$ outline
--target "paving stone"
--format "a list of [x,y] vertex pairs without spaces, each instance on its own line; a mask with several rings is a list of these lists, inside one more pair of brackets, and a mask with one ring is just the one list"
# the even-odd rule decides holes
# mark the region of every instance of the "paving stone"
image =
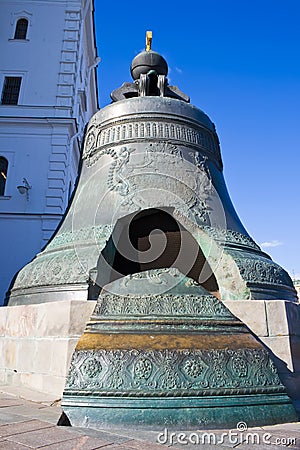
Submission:
[[154,431],[139,429],[111,429],[109,432],[115,436],[127,438],[127,440],[137,440],[148,441],[154,443],[158,440],[157,439],[158,434],[162,431]]
[[0,389],[0,394],[1,400],[15,400],[20,402],[24,401],[22,399],[16,398],[12,395],[11,395],[8,393],[3,393]]
[[54,407],[50,408],[43,408],[38,410],[27,416],[35,419],[39,419],[44,421],[49,422],[54,425],[57,425],[57,423],[61,415],[61,411],[60,408]]
[[[53,444],[42,447],[43,450],[62,450],[62,446],[64,450],[91,450],[103,448],[107,448],[107,445],[109,445],[109,442],[102,440],[86,436],[81,436],[81,437],[74,439],[69,440],[62,443]],[[144,450],[148,449],[144,446]]]
[[24,400],[23,405],[29,408],[33,408],[39,410],[41,410],[47,408],[47,405],[45,405],[39,402],[31,402],[33,401]]
[[282,430],[277,432],[273,430],[272,430],[264,432],[270,434],[270,438],[269,441],[273,446],[273,444],[277,446],[287,446],[290,448],[299,448],[300,450],[300,432],[296,433],[295,431],[288,431]]
[[155,440],[156,443],[162,444],[166,446],[170,445],[183,446],[186,448],[190,445],[194,447],[198,447],[204,445],[216,445],[219,447],[224,445],[227,448],[232,448],[236,446],[239,441],[239,437],[238,434],[234,435],[231,440],[228,435],[230,430],[187,430],[168,430],[168,433],[158,434]]
[[4,408],[2,411],[0,409],[0,424],[3,425],[11,423],[16,423],[30,420],[30,418],[29,417],[25,417],[21,415],[8,413]]
[[8,440],[14,442],[21,444],[26,445],[33,448],[38,448],[43,446],[66,441],[79,437],[79,434],[75,432],[71,432],[59,427],[52,426],[48,428],[40,430],[35,431],[27,432],[9,437]]
[[12,423],[5,425],[0,426],[0,437],[4,437],[18,434],[30,431],[48,428],[53,426],[52,424],[38,420],[27,420],[27,421],[16,423]]
[[[261,437],[263,433],[269,433],[273,436],[268,445],[263,443],[259,445],[245,442],[231,443],[228,439],[220,444],[218,440],[223,432],[228,434],[229,430],[178,430],[177,434],[183,432],[187,434],[194,433],[215,433],[217,440],[217,445],[205,443],[198,445],[192,444],[182,445],[176,442],[172,446],[169,441],[165,444],[157,443],[157,437],[160,431],[133,429],[123,429],[97,430],[89,428],[63,427],[54,426],[61,413],[61,408],[57,406],[49,406],[16,398],[12,398],[0,392],[0,400],[4,403],[8,399],[9,406],[0,407],[0,437],[2,432],[4,437],[0,439],[0,450],[23,450],[37,448],[52,450],[94,450],[98,449],[113,450],[149,450],[163,448],[185,449],[189,450],[200,447],[204,450],[210,450],[221,449],[228,450],[233,447],[239,450],[285,450],[289,448],[293,450],[300,449],[300,423],[294,423],[271,426],[251,428],[247,431],[258,433]],[[296,438],[295,445],[284,446],[278,441],[278,445],[274,445],[276,438]]]
[[107,431],[100,430],[96,430],[91,428],[80,428],[74,427],[73,429],[77,432],[81,434],[86,435],[93,437],[94,437],[108,441],[111,444],[121,444],[126,442],[132,439],[132,437],[129,437],[117,434],[111,433]]
[[278,430],[270,429],[272,430],[268,430],[264,431],[264,433],[268,433],[272,435],[275,438],[279,438],[281,437],[287,439],[298,439],[300,445],[300,430],[295,430],[277,429]]
[[293,423],[281,424],[270,426],[262,426],[263,430],[273,431],[275,432],[287,431],[292,430],[297,432],[300,433],[300,422],[297,422]]
[[27,450],[31,447],[25,446],[21,444],[16,443],[5,440],[0,442],[0,450]]
[[131,441],[126,442],[126,446],[130,448],[130,449],[143,450],[147,449],[148,450],[156,450],[163,447],[162,446],[161,444],[152,443],[148,441],[134,440],[133,440]]
[[0,413],[5,412],[9,414],[14,414],[21,415],[25,417],[33,418],[37,418],[40,417],[39,415],[43,408],[39,409],[38,407],[33,407],[30,405],[24,405],[20,404],[20,405],[4,408],[6,409],[0,409]]
[[[165,448],[170,448],[175,450],[179,449],[186,450],[195,450],[199,448],[199,449],[204,450],[222,450],[222,449],[226,450],[230,449],[228,447],[221,445],[215,446],[217,445],[202,444],[198,446],[197,445],[189,444],[185,445],[175,444],[171,446],[164,446]],[[252,450],[259,450],[254,447]],[[145,450],[148,448],[146,446]],[[163,446],[159,446],[162,448]]]
[[16,406],[23,405],[23,404],[22,400],[14,399],[5,398],[1,398],[0,401],[0,408],[3,408]]
[[279,450],[283,448],[292,448],[290,449],[300,448],[300,440],[298,440],[290,433],[285,433],[281,426],[281,431],[274,431],[273,427],[269,427],[269,430],[263,430],[257,433],[259,437],[253,442],[250,435],[246,440],[246,433],[254,433],[253,429],[250,428],[245,434],[244,440],[238,444],[235,448],[240,449],[248,449],[252,448],[254,450],[255,448],[264,449],[271,448]]
[[[106,450],[133,450],[132,447],[128,447],[125,443],[125,445],[120,444],[111,444],[104,448]],[[148,450],[148,446],[144,447],[144,450]]]
[[30,399],[31,404],[33,402],[42,404],[46,406],[50,406],[58,399],[57,395],[50,396],[44,392],[38,392],[40,391],[30,389],[24,386],[16,385],[5,385],[0,387],[0,394],[1,398],[5,398],[2,396],[8,395],[13,396],[18,398],[22,398],[22,400],[26,399]]
[[294,450],[295,448],[291,447],[283,446],[285,447],[274,445],[267,445],[269,444],[263,445],[261,444],[257,445],[253,444],[249,445],[245,444],[241,444],[237,446],[236,445],[235,449],[240,450],[276,450]]

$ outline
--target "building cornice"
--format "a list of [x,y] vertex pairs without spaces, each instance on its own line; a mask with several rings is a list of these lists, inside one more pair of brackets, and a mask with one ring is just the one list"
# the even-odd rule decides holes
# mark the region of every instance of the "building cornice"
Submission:
[[16,125],[17,124],[29,124],[33,125],[33,120],[35,124],[40,124],[62,126],[71,126],[76,132],[77,128],[77,122],[75,118],[55,117],[48,116],[46,117],[38,117],[30,116],[32,117],[24,116],[0,116],[0,126],[2,122],[3,123]]
[[71,118],[71,107],[52,106],[34,105],[15,105],[17,106],[9,105],[0,105],[0,117],[23,117],[28,116],[37,117],[39,116],[44,117],[48,117],[55,116],[60,117]]
[[19,218],[23,220],[26,215],[26,219],[39,220],[46,218],[49,219],[60,220],[63,215],[64,214],[57,214],[41,212],[32,213],[31,211],[30,213],[24,212],[1,212],[0,215],[0,220],[7,219],[11,219],[13,216],[14,220]]

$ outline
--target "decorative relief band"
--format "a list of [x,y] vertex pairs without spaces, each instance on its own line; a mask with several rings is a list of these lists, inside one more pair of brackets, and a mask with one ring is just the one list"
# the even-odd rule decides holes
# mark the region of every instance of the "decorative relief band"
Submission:
[[239,270],[241,276],[246,282],[258,284],[264,284],[282,286],[293,287],[292,281],[288,273],[279,265],[274,262],[271,258],[267,258],[263,253],[259,254],[250,252],[246,249],[242,252],[237,249],[227,248],[228,254],[232,256]]
[[66,386],[65,393],[83,390],[87,393],[92,391],[101,395],[106,395],[110,393],[114,395],[140,396],[151,395],[157,396],[188,395],[218,395],[225,394],[229,391],[235,394],[265,392],[284,392],[277,371],[266,350],[260,349],[215,350],[162,350],[141,351],[137,350],[76,350],[73,356]]
[[[247,282],[258,284],[268,284],[293,287],[291,279],[288,273],[279,265],[262,253],[260,247],[249,237],[232,230],[219,230],[219,229],[207,226],[200,227],[214,239],[220,242],[220,244],[227,248],[226,250],[233,258],[237,265],[242,278]],[[232,246],[236,246],[241,247],[242,251],[233,250]],[[247,247],[256,251],[255,254],[242,247]]]
[[203,317],[224,318],[233,318],[232,314],[224,306],[220,301],[213,296],[208,294],[202,296],[190,294],[188,295],[170,294],[148,295],[131,295],[129,296],[109,294],[105,293],[99,297],[98,302],[93,313],[93,317],[100,316],[120,315],[125,317],[135,315],[176,316],[182,317],[186,315],[199,317],[199,315]]
[[214,239],[218,241],[223,245],[229,245],[231,244],[241,246],[245,246],[256,250],[261,251],[259,246],[255,243],[253,239],[248,236],[232,230],[219,229],[214,227],[205,226],[200,227],[206,232]]
[[[19,273],[14,284],[13,290],[33,287],[57,285],[76,283],[87,283],[88,279],[87,272],[87,265],[82,256],[79,262],[78,256],[74,250],[66,250],[63,252],[44,254],[35,259],[24,267]],[[86,261],[88,257],[86,254]]]
[[291,279],[287,272],[277,264],[272,261],[262,257],[258,258],[256,255],[256,258],[245,258],[235,257],[234,259],[239,269],[242,278],[246,281],[251,283],[280,285],[285,286],[293,287]]
[[105,242],[107,238],[111,234],[113,226],[108,224],[104,225],[96,225],[89,227],[57,234],[51,242],[47,246],[46,252],[55,250],[58,248],[76,244],[81,243],[86,244],[89,242],[99,244],[104,240]]
[[84,149],[83,158],[87,158],[93,154],[96,149],[108,145],[118,144],[123,141],[142,139],[167,140],[178,141],[182,143],[188,143],[202,148],[211,153],[221,162],[219,144],[213,135],[203,129],[190,127],[186,125],[170,123],[163,121],[138,121],[127,123],[114,125],[98,131],[96,127],[91,128],[88,133]]
[[[97,260],[99,253],[99,248],[104,246],[112,231],[112,225],[107,224],[105,225],[93,226],[63,233],[57,235],[40,255],[22,269],[19,273],[14,284],[13,290],[52,285],[56,285],[84,283],[88,282],[89,261],[93,259]],[[76,250],[76,246],[83,244],[79,254]]]

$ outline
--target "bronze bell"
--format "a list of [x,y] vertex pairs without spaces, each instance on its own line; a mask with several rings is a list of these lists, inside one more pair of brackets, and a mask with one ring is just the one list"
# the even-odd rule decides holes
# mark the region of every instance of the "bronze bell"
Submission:
[[[212,290],[223,300],[238,299],[283,299],[297,302],[297,296],[289,275],[265,253],[258,246],[249,236],[238,217],[230,199],[222,173],[222,162],[218,137],[214,125],[206,114],[189,103],[189,97],[174,86],[170,86],[167,79],[168,67],[164,57],[151,50],[152,32],[147,32],[146,49],[134,58],[131,65],[132,83],[125,83],[111,94],[113,103],[96,113],[89,123],[85,138],[80,177],[76,192],[65,218],[54,237],[42,252],[19,272],[10,294],[9,305],[73,299],[83,300],[94,297],[104,285],[119,275],[111,275],[116,270],[123,274],[139,272],[149,266],[137,263],[132,264],[127,261],[135,255],[125,255],[122,262],[113,236],[124,222],[130,232],[130,240],[138,239],[143,254],[150,229],[149,220],[157,230],[164,223],[162,232],[167,239],[168,243],[165,255],[174,252],[178,245],[179,229],[184,226],[191,242],[180,247],[197,247],[196,254],[187,259],[196,261],[197,269],[179,267],[186,275],[193,272],[193,280],[202,272],[201,284],[209,278]],[[173,266],[169,257],[164,261],[157,261],[158,266]],[[99,258],[107,262],[97,274],[97,266]],[[117,246],[124,243],[124,230]],[[144,243],[139,235],[145,227]],[[167,230],[168,226],[177,227],[177,231]],[[126,248],[131,253],[137,250]]]
[[257,246],[245,230],[234,209],[223,178],[219,141],[214,125],[206,114],[189,103],[189,97],[176,87],[168,85],[166,60],[148,48],[134,58],[131,69],[135,82],[124,84],[112,94],[113,103],[94,114],[86,131],[79,182],[70,207],[57,233],[42,253],[20,271],[11,292],[9,305],[73,299],[97,300],[96,308],[74,353],[63,399],[63,407],[72,424],[92,426],[137,425],[146,426],[177,425],[234,426],[242,418],[250,425],[273,423],[296,419],[296,414],[268,353],[242,322],[235,318],[223,304],[222,300],[252,300],[285,299],[296,303],[297,297],[290,276]]

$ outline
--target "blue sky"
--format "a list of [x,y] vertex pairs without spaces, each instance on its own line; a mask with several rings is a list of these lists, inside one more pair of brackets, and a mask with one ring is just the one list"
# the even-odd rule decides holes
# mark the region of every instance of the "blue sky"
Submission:
[[300,186],[300,0],[194,0],[166,2],[132,2],[95,0],[95,13],[98,53],[102,60],[98,68],[100,106],[104,107],[110,102],[109,93],[126,81],[131,81],[129,69],[132,58],[144,48],[146,30],[153,30],[153,49],[165,57],[169,65],[169,83],[177,86],[191,97],[191,102],[207,113],[216,125],[221,145],[226,183],[239,216],[249,233],[273,259],[289,271],[292,277],[300,278],[300,209],[299,204]]

